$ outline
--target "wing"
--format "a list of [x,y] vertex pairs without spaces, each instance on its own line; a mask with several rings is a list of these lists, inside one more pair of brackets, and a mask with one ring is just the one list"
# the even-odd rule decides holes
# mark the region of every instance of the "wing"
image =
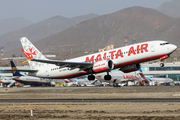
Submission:
[[70,67],[71,69],[80,68],[81,70],[85,70],[89,68],[92,68],[93,67],[93,63],[78,62],[74,62],[64,61],[50,60],[35,59],[31,59],[31,61],[42,62],[43,63],[54,64],[63,68],[64,67]]

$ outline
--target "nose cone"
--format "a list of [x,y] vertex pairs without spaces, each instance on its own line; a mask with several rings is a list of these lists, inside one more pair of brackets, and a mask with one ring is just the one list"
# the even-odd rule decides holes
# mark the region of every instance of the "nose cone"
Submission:
[[173,46],[174,51],[178,48],[176,47],[178,46],[174,45]]
[[170,49],[173,53],[177,48],[177,46],[172,44],[171,43]]

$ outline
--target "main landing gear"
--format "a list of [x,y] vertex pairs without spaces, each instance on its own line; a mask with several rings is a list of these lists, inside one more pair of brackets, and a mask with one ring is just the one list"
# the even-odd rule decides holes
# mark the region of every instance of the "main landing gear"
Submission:
[[90,75],[88,75],[88,80],[95,80],[95,76],[92,74]]
[[111,78],[111,74],[110,76],[108,71],[107,73],[108,74],[104,76],[104,79],[107,80],[111,80],[112,76]]
[[94,80],[95,80],[95,75],[94,77],[93,72],[91,68],[90,71],[91,75],[88,75],[88,80],[91,80],[89,81]]
[[[112,76],[111,78],[111,74],[110,76],[108,71],[107,73],[108,74],[104,76],[104,80],[111,80]],[[88,80],[95,80],[95,76],[91,73],[91,75],[88,75]]]
[[[105,75],[104,78],[104,80],[111,80],[112,76],[111,78],[111,75]],[[95,80],[95,76],[93,75],[88,75],[88,80]]]

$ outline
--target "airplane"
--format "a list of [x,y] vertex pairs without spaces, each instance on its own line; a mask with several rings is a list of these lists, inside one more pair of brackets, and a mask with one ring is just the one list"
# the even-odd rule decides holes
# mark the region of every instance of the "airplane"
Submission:
[[0,80],[0,84],[1,83],[3,84],[1,85],[0,86],[0,87],[4,87],[2,85],[5,84],[3,85],[7,85],[7,87],[10,87],[14,85],[16,81],[14,80],[5,80],[5,78],[3,76]]
[[110,74],[112,77],[112,79],[111,80],[107,80],[103,79],[103,77],[105,73],[101,73],[96,75],[96,79],[101,81],[104,82],[104,81],[109,83],[113,83],[114,88],[115,87],[119,87],[117,86],[121,87],[118,85],[121,84],[121,86],[127,85],[129,81],[132,82],[137,83],[135,82],[139,82],[141,84],[139,85],[144,85],[144,83],[148,84],[149,83],[148,79],[146,79],[142,73],[143,72],[138,71],[138,73],[134,74],[136,73],[132,73],[124,74],[117,72],[110,73]]
[[[50,60],[45,57],[26,37],[22,37],[20,40],[23,47],[22,51],[26,57],[31,69],[32,70],[26,70],[28,71],[22,70],[23,71],[28,72],[28,75],[33,76],[45,78],[58,79],[63,79],[72,78],[85,75],[88,75],[88,80],[95,80],[95,76],[94,74],[98,73],[107,72],[107,75],[103,76],[105,80],[111,80],[111,75],[109,75],[109,72],[114,69],[118,69],[126,73],[138,70],[141,68],[140,63],[149,61],[157,59],[159,59],[162,61],[170,56],[170,54],[174,52],[177,48],[177,46],[172,44],[170,44],[166,41],[161,40],[149,41],[135,44],[110,50],[92,54],[63,61],[54,60]],[[161,62],[161,66],[163,67],[165,63]]]
[[[174,83],[174,81],[172,79],[168,78],[164,78],[150,77],[144,77],[151,82],[157,83],[160,84],[167,84]],[[141,68],[139,71],[142,73],[142,72]]]
[[13,61],[10,61],[12,69],[12,73],[13,75],[12,79],[16,81],[25,85],[38,86],[48,86],[55,85],[54,81],[53,83],[51,79],[42,79],[37,77],[29,76],[25,76],[19,73],[20,72],[16,70],[18,70]]
[[155,83],[162,84],[173,84],[174,82],[172,79],[168,78],[156,78],[152,77],[154,78],[149,78],[147,77],[148,80]]
[[97,80],[91,81],[90,81],[86,78],[70,78],[72,79],[67,79],[63,80],[67,83],[68,86],[68,83],[70,87],[71,85],[71,84],[79,86],[95,86],[95,82],[97,82]]

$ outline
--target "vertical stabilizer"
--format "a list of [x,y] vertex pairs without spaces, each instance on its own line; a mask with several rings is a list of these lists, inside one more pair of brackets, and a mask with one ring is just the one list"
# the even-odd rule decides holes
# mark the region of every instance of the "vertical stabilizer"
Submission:
[[42,66],[47,65],[46,63],[42,63],[33,61],[29,61],[34,58],[35,59],[47,59],[33,44],[25,37],[23,37],[20,39],[23,49],[21,49],[24,54],[28,60],[28,62],[30,66],[31,69],[33,70],[37,70],[41,68]]
[[149,81],[144,75],[141,69],[139,69],[139,76],[142,77],[140,78],[146,82],[144,83],[149,83]]
[[14,70],[12,72],[13,76],[24,76],[18,72],[20,71],[16,71],[17,69],[17,68],[12,60],[11,62],[10,60],[12,70]]

